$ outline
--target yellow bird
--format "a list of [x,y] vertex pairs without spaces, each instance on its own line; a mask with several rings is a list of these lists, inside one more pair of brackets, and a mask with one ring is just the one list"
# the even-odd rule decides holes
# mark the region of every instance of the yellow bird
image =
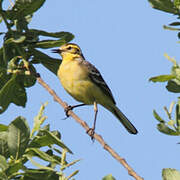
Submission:
[[74,109],[72,108],[85,105],[94,105],[95,116],[93,128],[91,128],[92,132],[92,137],[94,132],[95,128],[97,113],[98,109],[97,108],[97,104],[100,104],[114,114],[118,120],[122,123],[129,133],[133,134],[137,134],[138,131],[136,129],[133,125],[127,118],[120,110],[116,105],[116,103],[114,99],[111,91],[102,77],[100,73],[95,66],[93,66],[90,62],[86,61],[79,46],[72,43],[68,43],[63,45],[58,49],[53,49],[52,52],[59,53],[62,57],[62,62],[59,68],[57,73],[61,83],[64,88],[72,97],[78,101],[84,103],[79,105],[74,106],[70,106],[70,109]]

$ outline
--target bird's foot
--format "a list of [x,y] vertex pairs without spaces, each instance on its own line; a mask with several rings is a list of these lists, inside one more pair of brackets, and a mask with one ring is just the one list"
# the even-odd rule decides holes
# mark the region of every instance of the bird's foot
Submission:
[[94,128],[90,128],[85,132],[90,135],[92,141],[94,142],[94,138],[95,130]]
[[69,116],[68,112],[71,110],[73,110],[74,107],[69,105],[70,106],[68,106],[64,109],[66,116],[67,119]]

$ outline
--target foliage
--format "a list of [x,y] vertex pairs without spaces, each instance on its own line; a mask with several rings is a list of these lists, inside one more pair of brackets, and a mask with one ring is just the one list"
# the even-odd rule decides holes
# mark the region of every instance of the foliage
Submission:
[[16,0],[14,4],[11,3],[11,7],[7,9],[3,9],[3,5],[4,1],[0,0],[0,22],[5,24],[7,31],[5,32],[0,32],[0,35],[3,36],[3,45],[0,49],[0,113],[3,113],[8,107],[11,102],[19,106],[25,107],[27,101],[26,88],[32,87],[36,82],[35,76],[36,72],[35,64],[41,64],[55,74],[57,73],[57,70],[61,62],[61,60],[53,58],[47,55],[38,49],[46,49],[56,47],[68,42],[71,41],[74,37],[71,33],[67,32],[58,32],[52,33],[37,29],[30,29],[28,26],[32,19],[33,18],[33,14],[43,6],[45,0]]
[[[173,102],[171,104],[169,110],[165,106],[164,109],[168,117],[168,121],[165,121],[154,109],[153,114],[155,118],[159,122],[157,126],[157,129],[161,132],[168,135],[179,136],[180,136],[180,98],[178,97],[177,103]],[[162,75],[150,78],[149,80],[153,82],[167,82],[167,84],[166,88],[169,92],[176,93],[180,93],[180,67],[174,58],[169,57],[166,53],[165,57],[173,63],[171,70],[171,73],[168,75]],[[180,18],[180,0],[149,0],[153,8],[176,15],[179,20]],[[162,174],[163,180],[175,180],[180,179],[180,172],[174,169],[163,169]],[[169,24],[169,26],[163,25],[164,29],[176,31],[178,31],[178,38],[180,38],[180,28],[176,28],[174,27],[180,26],[180,21],[176,21]],[[175,105],[175,114],[173,119],[173,108]]]
[[163,168],[162,174],[163,180],[179,180],[180,178],[180,172],[174,169],[168,168],[164,169]]
[[[7,179],[34,180],[38,180],[41,175],[41,179],[50,180],[66,180],[70,179],[74,176],[80,171],[77,170],[73,172],[73,173],[66,177],[64,173],[64,170],[78,162],[80,160],[76,160],[72,162],[67,162],[66,157],[67,153],[72,153],[72,151],[63,143],[61,139],[61,135],[59,131],[50,131],[50,124],[42,126],[47,117],[43,115],[45,104],[41,106],[41,108],[38,114],[34,119],[34,123],[32,131],[30,133],[30,129],[26,119],[20,116],[11,122],[8,126],[1,124],[0,125],[0,179]],[[29,160],[33,166],[38,167],[35,169],[27,167]],[[38,163],[34,158],[44,161],[43,164],[47,164],[46,166]],[[60,166],[60,171],[55,170],[57,166]]]

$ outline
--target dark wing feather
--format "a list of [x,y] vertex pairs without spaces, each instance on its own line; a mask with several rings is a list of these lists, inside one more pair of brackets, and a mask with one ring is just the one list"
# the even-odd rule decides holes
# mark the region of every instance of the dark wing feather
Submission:
[[113,97],[112,93],[110,89],[107,85],[100,73],[97,68],[87,61],[83,61],[84,65],[86,65],[87,68],[88,66],[89,73],[89,77],[96,85],[97,83],[98,88],[99,86],[103,92],[104,91],[105,94],[112,100],[115,105],[116,103]]

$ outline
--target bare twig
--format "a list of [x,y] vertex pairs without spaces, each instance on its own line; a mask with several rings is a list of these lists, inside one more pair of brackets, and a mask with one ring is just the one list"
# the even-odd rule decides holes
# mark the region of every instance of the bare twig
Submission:
[[[130,175],[135,178],[133,179],[139,180],[143,180],[143,178],[138,175],[128,164],[125,159],[121,157],[105,142],[101,136],[96,133],[94,133],[94,139],[95,139],[101,144],[103,148],[109,152],[114,158],[122,164],[125,169],[127,169],[129,175]],[[51,89],[41,78],[42,77],[37,77],[37,81],[53,96],[54,100],[58,102],[64,109],[68,107],[68,105],[67,103],[62,101],[57,95],[54,90]],[[80,119],[73,111],[69,110],[68,113],[68,115],[75,119],[86,131],[87,133],[89,129],[89,127],[86,122]],[[88,134],[91,136],[91,133],[90,130]]]

